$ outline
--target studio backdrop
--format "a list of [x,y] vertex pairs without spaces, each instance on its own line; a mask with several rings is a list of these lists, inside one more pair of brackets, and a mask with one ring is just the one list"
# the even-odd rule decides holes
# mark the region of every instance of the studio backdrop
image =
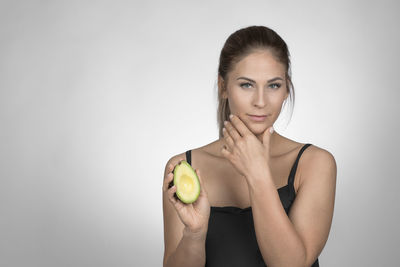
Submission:
[[335,211],[329,238],[319,258],[321,267],[350,266],[398,266],[399,218],[398,192],[400,184],[398,170],[399,94],[398,68],[400,40],[399,31],[399,3],[395,1],[89,1],[20,1],[2,0],[0,4],[0,266],[10,267],[162,266],[164,247],[162,203],[162,186],[165,164],[173,156],[204,145],[218,138],[216,85],[219,54],[227,37],[236,30],[253,25],[264,25],[276,31],[288,44],[292,63],[292,76],[296,97],[292,117],[288,109],[284,109],[275,126],[281,135],[301,143],[311,143],[332,152],[338,165]]

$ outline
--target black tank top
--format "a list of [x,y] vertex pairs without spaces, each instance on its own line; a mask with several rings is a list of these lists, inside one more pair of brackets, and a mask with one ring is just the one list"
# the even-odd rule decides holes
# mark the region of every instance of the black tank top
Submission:
[[[266,267],[257,243],[251,207],[243,208],[231,206],[222,206],[224,207],[211,206],[210,215],[206,240],[206,267],[223,267],[227,266],[232,267]],[[278,189],[279,197],[287,215],[296,196],[294,186],[294,179],[299,159],[304,150],[312,144],[305,144],[300,150],[289,175],[288,180],[288,184]],[[191,165],[191,149],[185,152],[187,161]],[[311,267],[319,267],[318,257]]]

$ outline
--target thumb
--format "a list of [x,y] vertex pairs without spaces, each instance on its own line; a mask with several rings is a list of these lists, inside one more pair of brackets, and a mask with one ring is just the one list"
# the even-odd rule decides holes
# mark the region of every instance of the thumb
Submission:
[[273,126],[272,126],[268,128],[264,131],[263,138],[263,145],[268,148],[269,148],[269,146],[270,138],[274,130]]

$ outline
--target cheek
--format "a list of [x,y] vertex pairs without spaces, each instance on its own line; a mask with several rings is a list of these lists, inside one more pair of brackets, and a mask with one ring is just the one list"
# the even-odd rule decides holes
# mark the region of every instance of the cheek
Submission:
[[277,108],[281,108],[281,107],[283,104],[285,99],[285,95],[277,94],[275,95],[271,95],[270,101],[271,105],[272,105]]
[[236,109],[240,109],[239,110],[246,107],[246,104],[247,106],[250,100],[251,102],[251,98],[249,95],[239,91],[240,90],[232,90],[232,92],[230,96],[230,101],[229,99],[230,107],[232,112],[236,110]]

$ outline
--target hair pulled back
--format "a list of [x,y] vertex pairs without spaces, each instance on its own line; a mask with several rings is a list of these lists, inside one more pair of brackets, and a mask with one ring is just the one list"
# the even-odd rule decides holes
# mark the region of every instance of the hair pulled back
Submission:
[[[289,98],[292,102],[292,106],[293,108],[295,98],[294,89],[291,77],[291,69],[290,54],[287,46],[284,40],[273,30],[264,26],[250,26],[238,30],[231,34],[227,39],[221,51],[219,59],[218,74],[226,83],[230,71],[234,68],[235,64],[250,54],[262,50],[266,50],[270,51],[277,61],[283,64],[285,68],[285,76]],[[229,119],[230,110],[227,98],[222,98],[222,84],[218,84],[218,104],[217,119],[219,131],[219,137],[223,137],[222,130],[224,121]]]

